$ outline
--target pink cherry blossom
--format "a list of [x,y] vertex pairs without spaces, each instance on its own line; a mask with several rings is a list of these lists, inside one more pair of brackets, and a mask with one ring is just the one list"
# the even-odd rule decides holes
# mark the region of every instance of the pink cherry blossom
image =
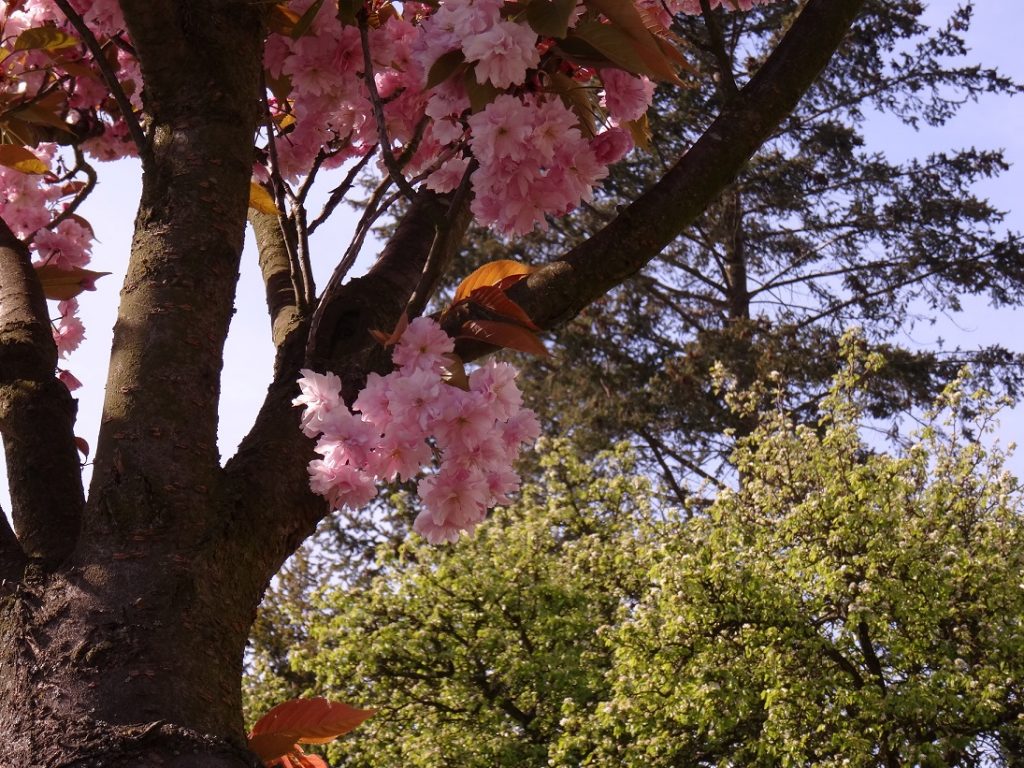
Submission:
[[504,21],[500,21],[487,31],[464,40],[463,51],[468,61],[476,63],[475,72],[478,83],[488,80],[499,89],[523,83],[528,69],[536,66],[539,62],[539,53],[536,46],[538,37],[528,25]]
[[654,83],[644,76],[635,76],[618,69],[607,68],[601,70],[601,77],[605,90],[603,102],[612,117],[621,122],[636,120],[645,114],[652,101],[654,92]]
[[415,369],[432,370],[439,369],[445,362],[444,356],[454,351],[454,341],[442,331],[434,320],[424,317],[413,319],[404,332],[393,353],[393,359],[396,365]]
[[321,425],[330,411],[343,406],[341,398],[341,382],[339,377],[333,373],[319,374],[309,369],[301,369],[302,376],[298,381],[301,394],[292,401],[293,406],[304,406],[301,422],[302,432],[310,437],[315,437],[323,432]]

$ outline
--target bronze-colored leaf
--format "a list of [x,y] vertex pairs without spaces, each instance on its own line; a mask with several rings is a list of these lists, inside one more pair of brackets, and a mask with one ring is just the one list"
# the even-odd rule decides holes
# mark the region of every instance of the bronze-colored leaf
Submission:
[[[540,329],[520,306],[509,298],[502,287],[496,285],[482,287],[474,290],[466,300],[485,308],[500,317],[509,319],[531,330],[538,331]],[[513,279],[517,282],[525,276],[515,275],[505,279]]]
[[407,314],[403,313],[399,319],[394,329],[389,333],[378,330],[371,329],[370,333],[382,346],[387,347],[391,346],[398,342],[405,331],[409,324],[409,320]]
[[450,353],[443,356],[450,361],[442,368],[442,379],[445,383],[468,392],[470,386],[468,376],[465,370],[464,362],[460,356],[454,353]]
[[309,29],[323,5],[324,0],[315,0],[296,22],[291,30],[290,35],[293,39],[297,39],[303,36]]
[[340,702],[331,702],[322,697],[305,699],[294,699],[279,704],[266,713],[254,726],[248,737],[248,748],[266,762],[276,760],[296,750],[296,744],[321,744],[326,743],[352,730],[374,714],[376,710],[355,708]]
[[300,20],[300,15],[288,7],[287,3],[276,3],[270,7],[267,17],[267,27],[270,32],[285,35],[290,35],[295,25]]
[[472,292],[478,288],[495,285],[507,278],[516,276],[517,280],[512,283],[504,284],[503,290],[535,271],[534,267],[509,259],[491,261],[475,270],[460,283],[455,292],[453,303],[457,303],[469,297]]
[[98,272],[76,267],[65,269],[49,264],[45,264],[35,267],[36,274],[42,286],[44,294],[47,299],[61,301],[70,300],[86,290],[95,290],[95,280],[111,273],[107,272]]
[[31,151],[23,147],[11,144],[0,144],[0,164],[26,174],[43,175],[50,171],[48,164],[41,160]]
[[548,351],[540,339],[531,331],[521,326],[500,321],[480,320],[469,320],[462,325],[458,338],[473,339],[500,347],[507,348],[539,356],[549,356]]

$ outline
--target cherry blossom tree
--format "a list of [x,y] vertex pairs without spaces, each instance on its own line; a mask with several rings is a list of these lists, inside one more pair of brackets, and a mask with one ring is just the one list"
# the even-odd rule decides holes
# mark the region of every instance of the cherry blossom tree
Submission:
[[[246,746],[240,703],[242,653],[257,604],[271,576],[333,506],[364,504],[378,478],[408,477],[440,450],[442,467],[419,482],[428,515],[418,527],[429,539],[452,539],[516,486],[504,463],[535,430],[517,399],[512,372],[498,362],[467,373],[463,365],[503,346],[538,351],[535,332],[562,323],[647,263],[708,205],[787,115],[842,41],[864,0],[808,0],[798,6],[766,64],[735,91],[718,116],[659,181],[586,242],[536,269],[484,272],[436,322],[417,320],[443,276],[471,218],[511,238],[587,202],[610,165],[647,140],[646,112],[656,82],[676,88],[699,76],[671,36],[671,14],[744,12],[754,0],[585,0],[457,0],[435,4],[308,0],[275,3],[234,0],[15,0],[0,4],[0,414],[14,523],[0,522],[0,765],[236,766],[261,764]],[[113,341],[104,409],[89,489],[83,486],[80,455],[90,447],[74,434],[74,349],[83,332],[75,308],[102,273],[88,268],[93,231],[76,211],[96,182],[93,160],[139,155],[144,183]],[[235,456],[222,464],[216,443],[222,352],[231,316],[247,218],[255,232],[277,360],[265,402]],[[379,174],[352,243],[323,287],[313,285],[309,237],[345,198],[358,172]],[[345,280],[372,223],[400,207],[401,219],[366,276]],[[344,173],[321,213],[307,211],[313,183]],[[388,431],[393,421],[422,429],[415,442]],[[489,431],[503,435],[503,452],[484,438]]]

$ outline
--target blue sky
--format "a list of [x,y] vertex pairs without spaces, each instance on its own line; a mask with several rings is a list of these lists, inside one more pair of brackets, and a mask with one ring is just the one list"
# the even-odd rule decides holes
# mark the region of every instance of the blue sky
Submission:
[[[92,268],[114,273],[98,282],[98,291],[81,296],[81,306],[88,337],[67,364],[84,385],[76,394],[79,400],[78,434],[94,445],[99,423],[113,321],[130,245],[132,223],[139,194],[139,174],[136,164],[125,162],[100,166],[100,184],[82,212],[93,224],[98,237]],[[979,192],[1008,212],[1007,228],[1024,231],[1024,98],[986,97],[963,108],[962,113],[941,128],[916,131],[890,119],[871,118],[865,128],[870,143],[897,158],[923,155],[930,151],[972,145],[982,148],[1004,148],[1012,169],[1001,177],[978,186]],[[221,454],[229,457],[253,419],[269,381],[273,355],[261,284],[250,239],[244,259],[235,312],[225,357],[220,433]],[[933,326],[918,326],[902,341],[930,347],[941,336],[951,346],[971,347],[997,343],[1024,350],[1024,323],[1017,312],[992,310],[983,300],[965,302],[964,311]],[[973,51],[971,60],[997,67],[1024,83],[1024,58],[1019,50],[1024,37],[1024,17],[1016,0],[982,0],[976,9],[975,21],[968,38]],[[353,217],[349,216],[330,227],[320,228],[313,242],[313,252],[318,261],[321,282],[348,242]],[[1006,443],[1024,435],[1024,405],[1005,415],[1000,438]],[[936,0],[929,4],[928,21],[939,23],[958,4],[950,0]],[[10,512],[5,473],[0,467],[0,504]],[[1024,450],[1010,464],[1018,475],[1024,475]]]

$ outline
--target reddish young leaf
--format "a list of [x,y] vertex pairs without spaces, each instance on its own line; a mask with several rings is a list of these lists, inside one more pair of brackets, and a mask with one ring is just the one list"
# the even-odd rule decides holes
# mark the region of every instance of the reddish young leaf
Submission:
[[470,320],[463,324],[458,338],[474,339],[500,347],[513,349],[538,356],[548,356],[548,352],[541,341],[533,332],[519,325],[497,321],[483,320]]
[[[503,289],[497,285],[492,285],[473,290],[466,301],[479,305],[500,316],[516,322],[535,332],[540,329],[519,305],[507,297]],[[524,276],[513,276],[518,279]]]
[[248,738],[248,748],[266,762],[275,761],[296,751],[296,745],[300,743],[313,744],[326,743],[350,731],[374,714],[375,710],[354,708],[340,702],[330,702],[323,697],[307,699],[295,699],[284,702],[271,709],[254,726]]
[[65,301],[75,297],[86,290],[95,290],[95,280],[111,273],[107,272],[98,272],[86,269],[74,267],[69,269],[63,269],[53,265],[44,264],[35,267],[37,276],[42,286],[45,297],[50,300]]
[[[452,304],[456,304],[465,299],[475,290],[482,287],[497,285],[500,283],[503,291],[519,280],[524,278],[534,271],[533,267],[511,260],[504,259],[490,262],[476,269],[460,283],[455,292]],[[502,282],[511,277],[517,278],[510,283]]]
[[407,315],[403,313],[391,334],[378,330],[370,329],[370,333],[383,347],[388,347],[398,342],[408,326],[409,322]]
[[78,451],[82,453],[84,458],[88,458],[90,451],[90,447],[88,443],[85,439],[78,436],[74,436],[74,442]]

